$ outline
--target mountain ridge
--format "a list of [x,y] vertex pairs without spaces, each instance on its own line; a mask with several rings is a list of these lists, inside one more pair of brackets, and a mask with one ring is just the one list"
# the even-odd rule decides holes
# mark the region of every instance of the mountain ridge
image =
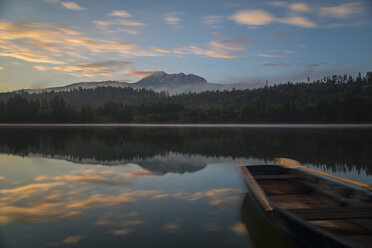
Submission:
[[[169,94],[173,94],[193,92],[200,92],[210,90],[222,90],[243,89],[253,88],[254,85],[246,83],[226,84],[209,83],[205,78],[194,74],[179,73],[169,74],[163,71],[157,71],[145,77],[134,83],[130,83],[123,81],[110,80],[106,81],[81,82],[55,87],[36,89],[30,89],[16,90],[19,92],[38,93],[56,91],[54,92],[68,91],[81,88],[86,89],[91,89],[99,87],[116,87],[121,88],[130,87],[138,89],[142,88],[154,90],[156,92],[168,92]],[[255,86],[261,86],[260,84]]]

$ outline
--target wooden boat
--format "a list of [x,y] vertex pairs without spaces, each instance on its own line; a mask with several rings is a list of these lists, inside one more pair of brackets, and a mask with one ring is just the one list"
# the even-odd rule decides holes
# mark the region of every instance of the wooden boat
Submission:
[[[307,168],[301,166],[292,168],[275,165],[261,165],[257,166],[242,166],[242,170],[249,192],[257,205],[272,224],[300,247],[372,247],[372,194],[370,190],[341,182],[330,177],[335,177],[322,172],[316,173],[309,172]],[[358,183],[354,183],[367,188],[371,186]],[[345,179],[342,181],[353,182]]]
[[240,220],[245,226],[249,234],[249,237],[254,247],[259,248],[296,248],[294,242],[276,228],[265,215],[257,205],[253,196],[249,193],[245,193],[243,198],[241,207],[240,212]]

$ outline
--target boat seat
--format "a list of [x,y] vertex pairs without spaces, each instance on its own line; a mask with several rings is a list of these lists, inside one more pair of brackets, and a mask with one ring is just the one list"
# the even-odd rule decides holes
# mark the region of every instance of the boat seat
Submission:
[[315,208],[293,209],[288,209],[289,211],[306,220],[321,220],[344,219],[367,218],[372,218],[372,208],[364,207],[337,207],[333,208]]
[[304,177],[305,176],[294,174],[285,174],[281,175],[256,175],[253,177],[257,180],[279,180],[296,179],[303,179]]

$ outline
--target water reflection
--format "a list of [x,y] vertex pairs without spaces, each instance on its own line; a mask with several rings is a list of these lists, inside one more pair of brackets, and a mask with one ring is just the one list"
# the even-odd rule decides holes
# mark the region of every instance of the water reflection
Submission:
[[[98,244],[121,248],[123,244],[139,247],[163,247],[171,244],[183,247],[212,245],[223,248],[227,245],[250,247],[249,240],[241,227],[237,226],[238,216],[235,216],[244,190],[238,170],[231,169],[232,164],[211,164],[204,166],[205,175],[171,173],[166,175],[153,173],[134,163],[129,163],[113,167],[72,163],[68,161],[45,158],[25,157],[16,157],[9,155],[1,155],[1,171],[4,176],[0,188],[0,234],[5,238],[3,247],[45,247],[56,246],[61,247],[75,245],[79,247],[90,247]],[[181,240],[187,237],[191,239],[180,244]],[[31,238],[26,230],[32,230]],[[49,230],[56,230],[52,235]],[[11,180],[16,176],[18,181]]]
[[369,141],[372,135],[370,130],[341,130],[237,129],[127,128],[38,128],[29,129],[0,128],[0,247],[120,247],[124,245],[130,247],[211,247],[268,247],[265,242],[281,239],[264,227],[261,231],[261,221],[257,221],[258,216],[245,196],[246,189],[236,162],[240,160],[249,164],[265,163],[276,157],[290,157],[305,163],[333,170],[370,174],[371,170],[369,154],[372,145]]
[[274,247],[279,248],[292,248],[296,247],[291,241],[283,236],[275,227],[271,225],[270,221],[264,215],[255,203],[251,195],[248,193],[246,193],[242,203],[241,210],[241,217],[242,223],[246,226],[251,238],[253,243],[254,243],[255,247],[266,248]]
[[[200,162],[200,158],[229,158],[236,159],[246,158],[264,160],[272,160],[276,157],[288,157],[299,161],[303,164],[309,164],[335,171],[345,171],[354,170],[358,172],[365,171],[369,176],[372,172],[370,153],[372,149],[372,129],[366,129],[277,129],[241,128],[235,129],[211,128],[207,129],[199,128],[126,128],[34,128],[30,129],[14,128],[0,128],[0,152],[25,156],[30,154],[61,158],[81,163],[98,163],[110,165],[116,165],[128,162],[138,163],[145,169],[158,174],[164,174],[168,172],[189,172],[201,170],[206,165]],[[166,168],[161,160],[164,156],[171,160],[172,154],[179,159],[178,155],[195,156],[192,162],[190,158],[184,159],[185,165],[177,161],[177,168],[169,164]],[[154,160],[144,164],[143,161],[150,158]]]

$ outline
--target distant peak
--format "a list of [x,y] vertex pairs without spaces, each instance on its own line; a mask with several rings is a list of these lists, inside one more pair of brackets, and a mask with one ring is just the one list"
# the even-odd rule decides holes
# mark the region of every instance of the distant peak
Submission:
[[150,75],[146,77],[158,77],[167,75],[168,74],[163,71],[156,71],[154,72]]

